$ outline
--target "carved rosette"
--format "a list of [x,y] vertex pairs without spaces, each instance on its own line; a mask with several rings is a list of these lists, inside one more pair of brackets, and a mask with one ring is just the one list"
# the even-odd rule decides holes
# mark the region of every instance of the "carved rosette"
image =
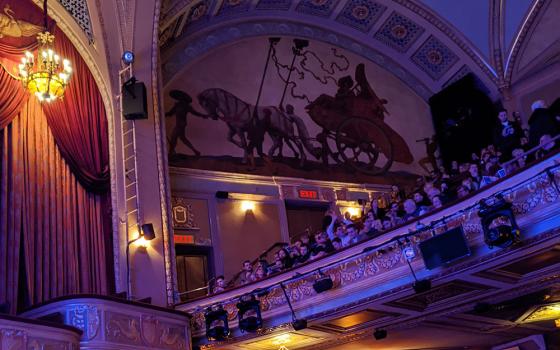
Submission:
[[83,305],[76,305],[68,310],[68,322],[70,325],[82,330],[83,334],[82,336],[82,340],[88,341],[93,339],[97,336],[99,328],[100,320],[99,313],[97,307],[93,306]]

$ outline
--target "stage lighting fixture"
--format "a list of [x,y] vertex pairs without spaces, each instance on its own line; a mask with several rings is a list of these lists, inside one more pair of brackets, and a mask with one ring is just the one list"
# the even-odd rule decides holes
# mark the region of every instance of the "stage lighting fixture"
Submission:
[[228,316],[226,312],[220,304],[216,309],[208,308],[205,313],[206,334],[207,340],[216,340],[220,341],[226,339],[230,335],[230,331],[228,321]]
[[285,287],[282,282],[280,285],[284,295],[287,302],[292,315],[292,327],[297,331],[307,328],[307,320],[305,319],[297,319],[294,311],[289,297],[287,294]]
[[398,243],[401,248],[403,254],[408,265],[415,282],[413,284],[413,288],[416,294],[425,292],[431,289],[431,282],[428,280],[418,280],[416,275],[413,269],[411,264],[411,260],[413,260],[416,255],[414,249],[409,245],[403,247],[403,243],[398,239]]
[[255,332],[262,327],[262,320],[260,306],[260,301],[255,299],[254,294],[249,297],[245,296],[240,298],[240,300],[237,304],[238,311],[239,327],[242,332]]
[[413,288],[415,292],[415,293],[419,294],[430,290],[431,288],[431,281],[429,280],[416,280],[414,284],[413,283]]
[[129,65],[133,63],[134,61],[134,53],[131,51],[125,51],[122,56],[122,60],[124,64]]
[[481,219],[481,224],[484,232],[485,242],[489,248],[497,247],[506,248],[519,241],[520,231],[515,219],[511,203],[507,202],[500,194],[493,201],[490,205],[486,199],[479,202],[480,208],[478,215]]
[[313,288],[318,294],[329,290],[332,289],[334,284],[332,278],[328,275],[324,275],[319,269],[319,278],[314,282],[313,287]]
[[377,340],[381,340],[387,337],[387,331],[383,329],[376,329],[374,332],[374,338]]
[[295,331],[297,331],[302,330],[307,328],[307,320],[303,319],[295,319],[291,324]]

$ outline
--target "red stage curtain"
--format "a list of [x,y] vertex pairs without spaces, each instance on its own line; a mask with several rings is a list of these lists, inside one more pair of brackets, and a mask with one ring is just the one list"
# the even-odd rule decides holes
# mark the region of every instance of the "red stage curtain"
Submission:
[[15,79],[5,70],[3,66],[0,66],[0,130],[7,126],[18,113],[23,104],[27,101],[28,95],[19,81]]
[[59,151],[47,123],[45,115],[36,99],[30,99],[7,127],[0,131],[0,250],[0,302],[7,300],[15,312],[18,290],[19,252],[23,248],[27,287],[31,303],[37,303],[54,297],[76,293],[107,294],[106,251],[111,248],[107,243],[108,231],[103,220],[108,215],[104,211],[105,196],[91,193],[84,189],[75,177]]
[[44,104],[48,122],[60,151],[80,183],[89,191],[100,193],[106,192],[109,187],[109,171],[108,126],[103,102],[94,79],[87,66],[73,46],[60,30],[56,27],[55,32],[56,37],[55,41],[56,49],[60,56],[69,59],[73,66],[73,72],[70,83],[63,99],[50,104]]

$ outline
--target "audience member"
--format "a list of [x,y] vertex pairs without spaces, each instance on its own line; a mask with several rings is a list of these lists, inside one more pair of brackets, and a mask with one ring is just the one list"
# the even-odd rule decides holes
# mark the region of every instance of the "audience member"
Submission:
[[530,147],[538,146],[542,136],[546,134],[553,137],[558,134],[558,129],[557,122],[553,116],[549,112],[546,107],[546,103],[542,100],[538,100],[533,103],[531,107],[533,111],[530,117],[528,122],[529,126],[529,143]]
[[512,151],[520,146],[520,139],[522,135],[522,131],[520,125],[515,121],[509,121],[506,109],[501,109],[498,114],[498,122],[494,130],[494,135],[493,137],[494,143],[501,155],[500,161],[503,162],[510,160]]
[[213,291],[213,293],[217,293],[221,292],[225,290],[225,279],[223,275],[220,275],[216,277],[214,286]]

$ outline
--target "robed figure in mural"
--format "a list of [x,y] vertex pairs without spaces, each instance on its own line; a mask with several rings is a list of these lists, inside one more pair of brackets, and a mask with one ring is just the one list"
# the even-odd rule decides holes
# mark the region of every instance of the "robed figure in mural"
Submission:
[[164,115],[169,116],[175,115],[176,122],[171,134],[171,137],[169,141],[170,145],[170,155],[175,155],[177,143],[179,139],[190,149],[192,150],[197,157],[201,154],[186,137],[187,117],[188,113],[204,118],[207,118],[208,116],[197,111],[192,106],[192,98],[186,93],[180,90],[172,90],[169,95],[172,99],[177,100],[171,110]]
[[[349,75],[338,80],[338,90],[335,97],[323,94],[306,107],[309,115],[323,130],[316,138],[322,143],[323,161],[327,165],[329,157],[339,163],[343,162],[362,172],[372,174],[382,174],[389,169],[393,161],[409,164],[414,160],[406,141],[384,121],[385,115],[389,113],[385,107],[388,101],[377,96],[366,79],[364,64],[359,64],[356,68],[355,76],[356,86]],[[336,145],[336,150],[332,150],[329,145],[329,140]],[[380,155],[385,157],[381,160]]]

